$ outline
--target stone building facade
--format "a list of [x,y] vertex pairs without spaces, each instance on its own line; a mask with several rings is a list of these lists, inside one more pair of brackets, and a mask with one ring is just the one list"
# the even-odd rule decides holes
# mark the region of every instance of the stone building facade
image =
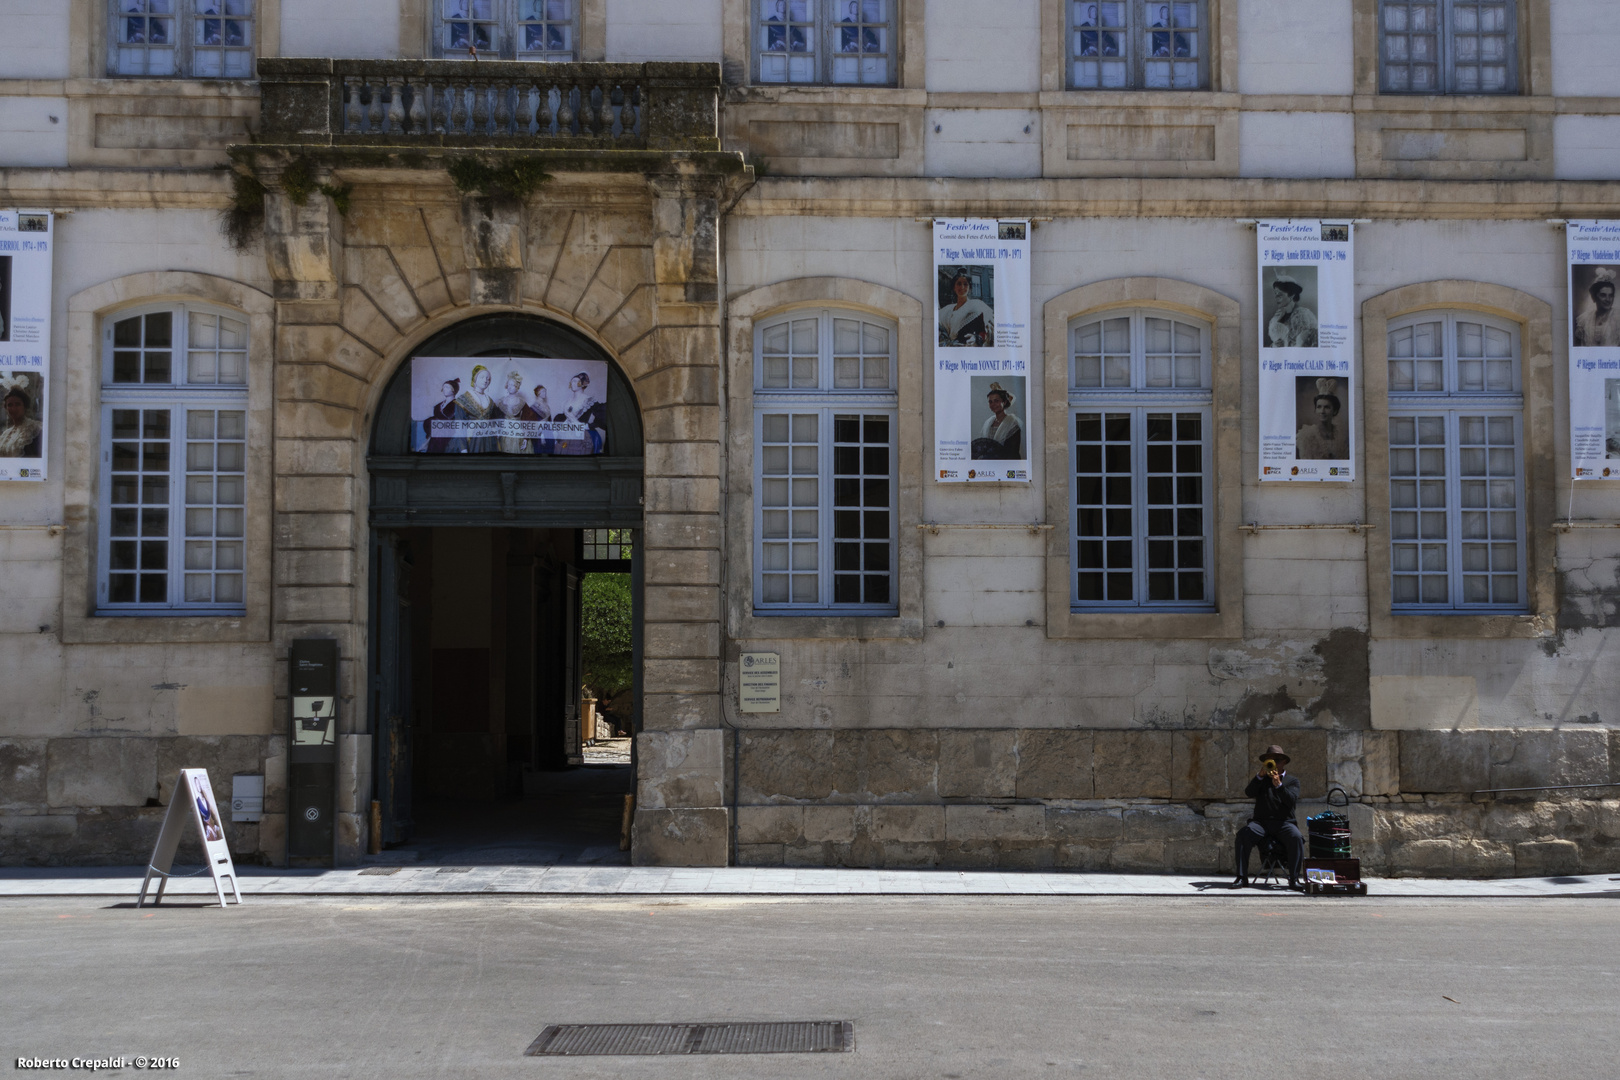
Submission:
[[[1361,856],[1374,871],[1496,875],[1615,870],[1620,852],[1620,677],[1607,661],[1620,631],[1620,480],[1569,480],[1568,291],[1561,220],[1620,216],[1620,32],[1599,0],[1371,0],[1070,3],[1066,0],[810,2],[567,0],[539,16],[497,3],[486,22],[443,0],[256,0],[219,28],[190,0],[157,32],[103,0],[0,1],[0,207],[57,211],[47,482],[0,490],[0,664],[11,677],[0,716],[0,863],[137,862],[146,855],[180,766],[266,777],[265,816],[231,831],[239,855],[278,863],[287,851],[287,652],[294,638],[335,637],[342,673],[334,860],[359,859],[384,770],[379,537],[485,506],[481,526],[577,527],[538,472],[468,474],[466,504],[436,505],[382,467],[392,381],[413,355],[483,320],[529,316],[608,358],[634,395],[643,443],[599,520],[637,528],[640,664],[634,857],[639,863],[1226,869],[1258,749],[1281,741],[1310,801],[1343,787]],[[1187,327],[1209,371],[1203,487],[1209,602],[1176,609],[1087,605],[1075,595],[1076,335],[1102,319],[1141,334],[1151,318]],[[112,412],[144,401],[109,374],[114,327],[154,313],[239,327],[244,379],[209,400],[242,418],[241,593],[228,603],[124,611],[108,598]],[[1508,486],[1521,533],[1500,555],[1521,599],[1499,605],[1403,602],[1391,419],[1407,407],[1387,373],[1430,325],[1449,365],[1478,326],[1506,341],[1514,389],[1491,406],[1519,417]],[[961,487],[932,480],[933,217],[1032,218],[1031,483]],[[1259,319],[1254,219],[1356,220],[1357,482],[1266,486],[1256,480]],[[774,438],[768,423],[796,415],[883,417],[884,596],[845,603],[833,589],[838,435]],[[803,543],[821,545],[801,603],[773,599],[770,536],[779,446],[815,448]],[[741,714],[736,676],[741,652],[781,655],[781,711]],[[889,376],[848,398],[829,373],[847,328]],[[769,371],[783,357],[812,365],[801,397],[781,396]]]

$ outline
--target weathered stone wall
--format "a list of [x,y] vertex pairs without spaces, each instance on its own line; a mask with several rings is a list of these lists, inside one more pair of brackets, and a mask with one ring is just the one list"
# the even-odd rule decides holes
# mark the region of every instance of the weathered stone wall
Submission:
[[1352,732],[1299,729],[1235,729],[1226,731],[906,729],[835,731],[797,729],[738,733],[738,862],[751,865],[932,866],[1083,869],[1155,872],[1233,872],[1233,839],[1253,808],[1242,796],[1260,750],[1277,740],[1294,756],[1289,769],[1302,779],[1301,819],[1324,810],[1330,785],[1345,789],[1356,855],[1367,873],[1475,877],[1611,871],[1620,867],[1620,802],[1600,790],[1475,797],[1475,789],[1518,786],[1531,775],[1539,785],[1620,782],[1620,731]]

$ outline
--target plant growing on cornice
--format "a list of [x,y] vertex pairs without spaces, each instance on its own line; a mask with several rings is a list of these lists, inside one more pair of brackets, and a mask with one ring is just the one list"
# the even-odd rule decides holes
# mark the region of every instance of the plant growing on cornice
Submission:
[[231,201],[221,214],[221,231],[236,250],[241,251],[249,247],[261,232],[265,213],[264,203],[266,191],[264,184],[251,172],[237,168],[231,170],[232,190]]
[[336,185],[325,183],[321,183],[318,188],[319,192],[329,198],[340,216],[345,218],[350,208],[353,186],[349,184]]
[[516,158],[492,164],[474,156],[452,157],[447,161],[447,170],[454,187],[463,194],[523,200],[553,178],[544,171],[539,161],[532,159]]
[[300,157],[293,160],[286,165],[280,178],[280,186],[292,202],[299,207],[305,205],[310,195],[320,189],[307,161]]

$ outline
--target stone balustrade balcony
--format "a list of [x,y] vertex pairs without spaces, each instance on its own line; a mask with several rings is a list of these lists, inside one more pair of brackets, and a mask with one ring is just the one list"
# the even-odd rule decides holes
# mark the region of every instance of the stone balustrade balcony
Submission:
[[436,60],[361,60],[322,58],[265,58],[258,63],[262,97],[259,143],[343,147],[413,147],[711,152],[719,150],[720,67],[712,63],[656,62],[635,64]]

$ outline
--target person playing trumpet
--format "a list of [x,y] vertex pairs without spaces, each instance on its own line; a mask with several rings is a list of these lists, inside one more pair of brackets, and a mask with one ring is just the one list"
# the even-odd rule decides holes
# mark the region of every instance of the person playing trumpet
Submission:
[[1288,756],[1281,746],[1273,744],[1261,755],[1261,769],[1245,788],[1245,795],[1256,800],[1250,822],[1236,835],[1236,886],[1249,885],[1248,866],[1251,850],[1268,836],[1280,841],[1286,850],[1290,889],[1294,888],[1302,874],[1304,838],[1295,820],[1295,810],[1300,794],[1300,780],[1287,772]]

